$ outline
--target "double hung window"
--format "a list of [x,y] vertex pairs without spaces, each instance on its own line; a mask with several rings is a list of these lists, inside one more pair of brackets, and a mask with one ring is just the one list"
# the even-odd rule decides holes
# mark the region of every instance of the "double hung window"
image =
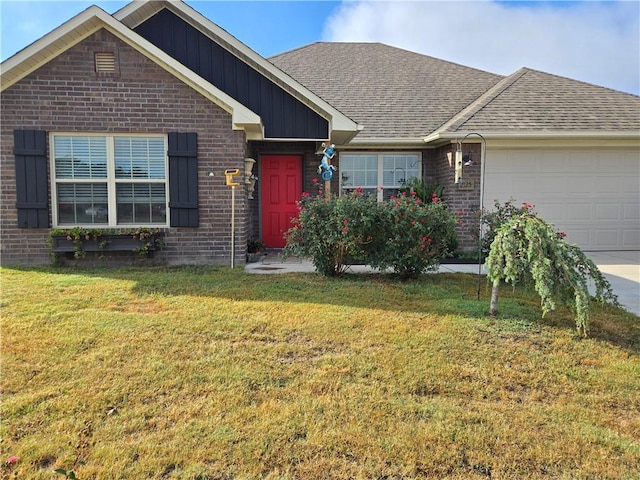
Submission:
[[97,135],[51,134],[53,183],[52,196],[54,203],[54,224],[60,226],[68,225],[113,227],[135,225],[149,225],[164,226],[168,224],[167,211],[167,154],[166,137],[162,135],[133,136],[129,135]]
[[340,170],[341,192],[347,192],[359,188],[368,194],[375,194],[380,201],[398,193],[399,188],[413,177],[420,178],[422,173],[422,162],[420,153],[341,153],[340,158]]

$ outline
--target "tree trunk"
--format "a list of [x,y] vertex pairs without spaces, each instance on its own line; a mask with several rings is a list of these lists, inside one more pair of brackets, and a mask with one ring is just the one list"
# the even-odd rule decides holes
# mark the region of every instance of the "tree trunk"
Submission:
[[498,312],[497,313],[498,303],[498,294],[499,280],[495,280],[493,283],[492,287],[490,305],[490,316],[492,317],[496,317]]

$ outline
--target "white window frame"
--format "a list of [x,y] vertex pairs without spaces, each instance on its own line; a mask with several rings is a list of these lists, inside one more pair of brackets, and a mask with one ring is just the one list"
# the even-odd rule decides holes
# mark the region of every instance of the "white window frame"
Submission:
[[[384,189],[398,189],[401,185],[385,185],[383,181],[384,177],[384,157],[398,155],[413,155],[417,156],[417,161],[418,171],[416,177],[422,178],[422,152],[418,151],[346,151],[340,153],[340,168],[342,165],[342,157],[348,155],[377,156],[377,171],[376,194],[377,201],[382,201],[384,197]],[[370,189],[373,187],[367,185],[352,185],[344,186],[342,176],[339,168],[338,172],[340,185],[339,190],[342,195],[344,188],[353,189],[357,188]],[[405,177],[405,182],[410,179]]]
[[[124,228],[136,226],[141,226],[153,228],[162,228],[170,226],[169,195],[169,186],[168,143],[166,134],[148,133],[94,133],[72,132],[50,132],[49,136],[51,196],[52,210],[52,223],[54,227],[66,228],[70,227],[97,228]],[[107,178],[71,178],[57,179],[55,164],[55,143],[53,139],[58,136],[71,137],[106,137],[107,157]],[[60,224],[58,217],[58,206],[57,185],[66,183],[70,184],[87,183],[107,183],[108,215],[108,222],[101,224],[94,223]],[[115,170],[115,137],[162,138],[164,146],[164,179],[144,178],[122,178],[116,179]],[[166,212],[164,223],[117,223],[117,206],[116,187],[118,183],[133,183],[148,184],[153,183],[164,184],[165,190],[165,206]]]

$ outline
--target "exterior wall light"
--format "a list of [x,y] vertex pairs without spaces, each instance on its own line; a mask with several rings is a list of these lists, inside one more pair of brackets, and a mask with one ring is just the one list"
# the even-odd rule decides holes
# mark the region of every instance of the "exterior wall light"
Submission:
[[462,143],[458,142],[457,149],[455,153],[455,169],[454,184],[458,184],[462,181],[463,167]]
[[245,170],[244,172],[245,180],[245,184],[250,184],[252,173],[253,168],[256,162],[253,158],[245,158],[244,161]]

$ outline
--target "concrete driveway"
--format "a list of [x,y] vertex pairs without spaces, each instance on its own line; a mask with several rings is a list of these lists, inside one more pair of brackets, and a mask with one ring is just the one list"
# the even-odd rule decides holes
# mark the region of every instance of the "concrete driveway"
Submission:
[[605,252],[585,252],[594,262],[612,285],[614,293],[617,294],[620,303],[630,312],[640,316],[640,251],[609,251]]

